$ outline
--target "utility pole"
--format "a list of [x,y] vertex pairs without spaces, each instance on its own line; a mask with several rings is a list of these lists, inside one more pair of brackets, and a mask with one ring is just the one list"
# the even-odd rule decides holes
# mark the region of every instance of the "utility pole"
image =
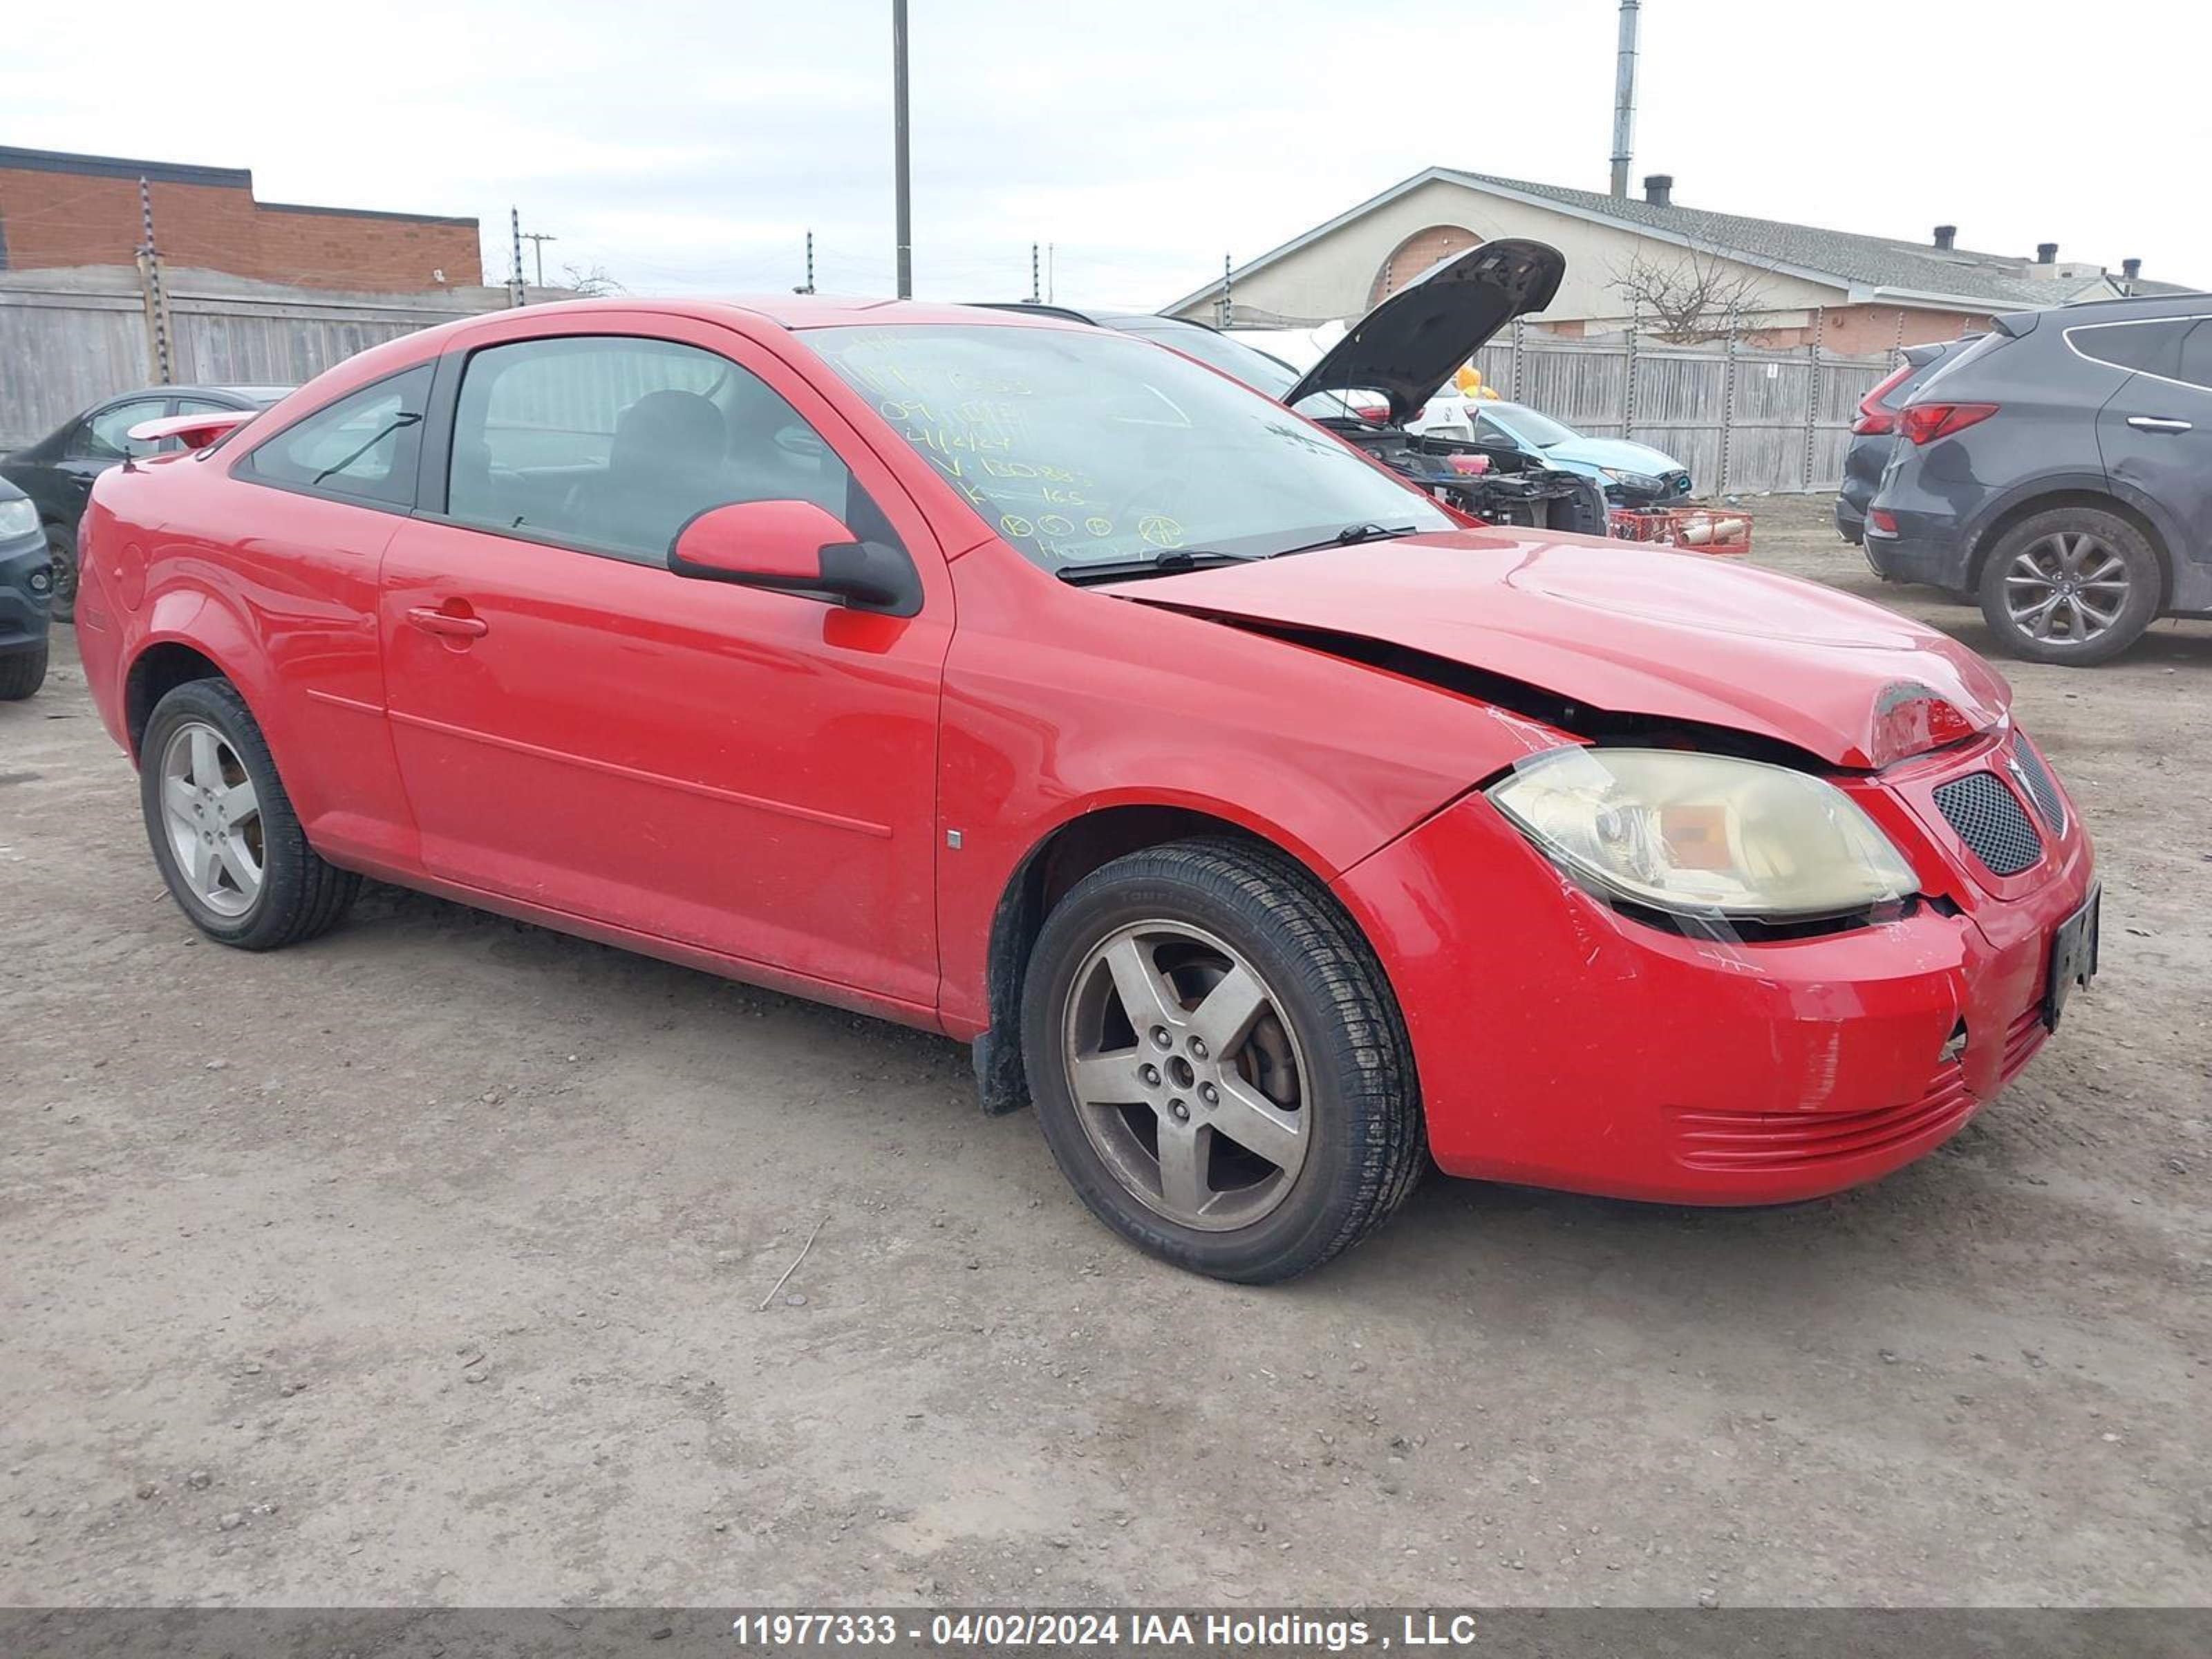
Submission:
[[1635,83],[1640,0],[1620,0],[1616,92],[1610,186],[1611,196],[1626,200],[1629,192],[1635,100]]
[[1048,303],[1053,302],[1054,296],[1054,274],[1055,251],[1055,244],[1048,242],[1046,248],[1046,299]]
[[912,242],[909,152],[908,15],[907,0],[892,0],[894,75],[896,298],[909,299],[912,294],[911,258]]
[[1218,325],[1224,328],[1229,326],[1233,318],[1232,272],[1231,256],[1224,252],[1224,280],[1218,320]]
[[511,249],[510,303],[512,308],[520,308],[527,303],[521,264],[521,235],[519,226],[519,208],[510,207]]
[[1042,300],[1040,252],[1039,244],[1033,241],[1031,246],[1031,291],[1029,301],[1032,304],[1038,304]]
[[805,276],[803,285],[794,288],[794,293],[811,295],[816,292],[814,276],[814,241],[812,231],[809,229],[805,234]]
[[520,240],[532,242],[535,262],[536,285],[541,288],[544,286],[543,266],[543,243],[558,239],[555,235],[543,233],[520,233]]

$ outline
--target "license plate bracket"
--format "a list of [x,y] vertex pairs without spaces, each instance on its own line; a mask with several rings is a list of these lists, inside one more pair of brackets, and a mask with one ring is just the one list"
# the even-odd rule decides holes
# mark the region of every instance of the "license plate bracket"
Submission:
[[2055,1030],[2069,996],[2077,985],[2085,988],[2093,981],[2099,966],[2101,889],[2094,890],[2081,906],[2054,930],[2041,1015],[2047,1026]]

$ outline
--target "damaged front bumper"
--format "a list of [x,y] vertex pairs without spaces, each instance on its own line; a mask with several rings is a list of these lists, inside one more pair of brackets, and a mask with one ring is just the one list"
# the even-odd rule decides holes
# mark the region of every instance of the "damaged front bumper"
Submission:
[[[1635,1199],[1720,1205],[1801,1200],[1866,1182],[1914,1160],[1951,1136],[2023,1067],[2049,1034],[2044,1016],[2054,933],[2084,905],[2093,885],[2092,854],[2076,827],[2057,839],[2043,867],[2001,896],[1978,888],[1933,830],[1904,850],[1923,872],[1924,900],[1899,919],[1810,937],[1761,940],[1687,937],[1630,918],[1565,878],[1479,796],[1468,796],[1343,874],[1334,885],[1380,952],[1412,1036],[1433,1156],[1447,1173]],[[1911,805],[1901,794],[1884,817],[1903,825]]]

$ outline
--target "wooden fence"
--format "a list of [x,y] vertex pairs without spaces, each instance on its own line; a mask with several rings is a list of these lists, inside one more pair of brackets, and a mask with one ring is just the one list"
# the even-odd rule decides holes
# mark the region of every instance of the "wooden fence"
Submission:
[[[1698,495],[1833,489],[1859,398],[1891,368],[1892,359],[1715,343],[1672,346],[1635,336],[1574,341],[1523,325],[1485,347],[1476,363],[1488,385],[1590,435],[1632,437],[1670,453],[1690,469]],[[295,385],[360,349],[422,327],[506,305],[507,290],[481,288],[407,296],[336,294],[179,270],[164,283],[164,324],[174,383]],[[137,270],[127,267],[0,274],[0,453],[34,441],[92,402],[155,380],[154,317]]]
[[1893,367],[1892,356],[1844,356],[1806,348],[1767,350],[1724,341],[1690,345],[1665,344],[1633,336],[1574,341],[1524,327],[1486,346],[1476,361],[1486,385],[1589,435],[1632,438],[1672,455],[1689,469],[1700,496],[1740,492],[1826,490],[1837,487],[1859,399]]
[[269,284],[189,270],[168,272],[163,285],[164,311],[150,306],[138,271],[128,266],[0,273],[0,453],[34,441],[93,402],[158,381],[155,319],[161,316],[174,384],[295,385],[368,347],[421,328],[506,305],[506,289],[477,288],[409,296],[349,294]]

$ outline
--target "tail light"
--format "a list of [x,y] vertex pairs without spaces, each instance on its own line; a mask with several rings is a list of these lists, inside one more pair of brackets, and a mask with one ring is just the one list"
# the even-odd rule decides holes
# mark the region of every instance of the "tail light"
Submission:
[[1882,435],[1894,433],[1899,428],[1896,411],[1884,401],[1912,372],[1912,365],[1908,362],[1898,368],[1871,389],[1863,398],[1858,406],[1858,417],[1850,428],[1853,434],[1865,435]]
[[1901,425],[1902,434],[1916,446],[1922,446],[1980,422],[1998,412],[1998,405],[1983,403],[1938,403],[1911,404],[1902,412]]

